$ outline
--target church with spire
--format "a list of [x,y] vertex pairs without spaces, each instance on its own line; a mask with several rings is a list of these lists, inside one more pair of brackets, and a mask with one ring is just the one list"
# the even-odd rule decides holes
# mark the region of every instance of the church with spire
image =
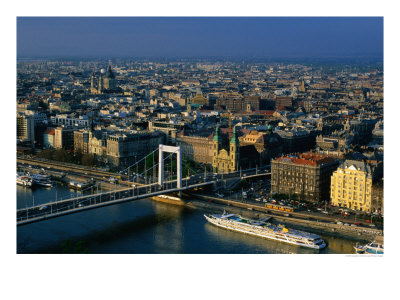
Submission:
[[117,81],[111,67],[111,63],[109,63],[107,70],[101,69],[99,76],[96,76],[95,72],[92,72],[90,81],[91,85],[90,89],[91,93],[96,94],[110,93],[114,93],[119,91],[119,89],[117,85]]
[[234,127],[231,137],[229,141],[229,145],[224,145],[219,131],[219,127],[217,125],[213,140],[213,161],[212,165],[215,172],[220,173],[228,173],[237,171],[239,167],[240,155],[240,147],[236,132],[236,127]]

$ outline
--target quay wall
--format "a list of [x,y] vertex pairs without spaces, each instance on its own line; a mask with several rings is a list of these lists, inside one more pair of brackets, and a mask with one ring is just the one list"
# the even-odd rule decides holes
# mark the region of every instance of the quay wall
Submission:
[[[187,201],[186,206],[194,208],[200,208],[212,211],[216,210],[219,212],[226,210],[231,213],[239,213],[246,217],[258,218],[271,217],[275,220],[290,225],[294,228],[302,229],[311,232],[335,236],[346,237],[355,240],[366,241],[364,240],[373,241],[378,236],[383,236],[383,231],[378,229],[359,227],[354,227],[346,225],[333,224],[324,222],[320,222],[312,220],[307,220],[286,216],[269,213],[266,208],[255,205],[244,203],[203,195],[197,195],[195,197],[204,201],[194,200],[191,199]],[[213,202],[207,202],[211,200]]]

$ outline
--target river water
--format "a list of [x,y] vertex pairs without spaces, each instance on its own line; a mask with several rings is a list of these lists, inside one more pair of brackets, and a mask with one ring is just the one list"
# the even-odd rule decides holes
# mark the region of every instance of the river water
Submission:
[[[145,199],[136,201],[105,207],[22,226],[17,228],[17,253],[74,253],[153,254],[173,253],[178,254],[230,254],[289,253],[316,254],[321,253],[354,254],[353,247],[357,242],[347,239],[322,235],[323,239],[328,242],[328,247],[320,251],[296,246],[251,236],[219,228],[207,222],[203,215],[205,211],[198,209],[193,209],[157,202],[150,199]],[[17,208],[45,203],[53,199],[60,199],[79,194],[69,190],[66,186],[58,185],[53,188],[39,188],[33,189],[17,186]]]

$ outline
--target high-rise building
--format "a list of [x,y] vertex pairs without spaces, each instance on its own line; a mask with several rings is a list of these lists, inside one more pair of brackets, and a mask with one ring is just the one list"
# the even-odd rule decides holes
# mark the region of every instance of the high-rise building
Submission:
[[57,127],[55,130],[54,135],[54,148],[59,149],[73,149],[74,145],[74,130],[70,128],[61,127]]
[[88,153],[89,151],[89,131],[87,130],[80,130],[74,132],[74,151],[77,152],[79,151],[83,153]]
[[30,115],[26,115],[22,113],[18,113],[17,116],[17,139],[21,141],[29,141],[33,144],[34,144],[35,138],[35,122],[34,117]]

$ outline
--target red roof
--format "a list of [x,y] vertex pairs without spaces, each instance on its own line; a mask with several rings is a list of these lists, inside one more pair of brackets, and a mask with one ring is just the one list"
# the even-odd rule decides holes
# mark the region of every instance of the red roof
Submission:
[[55,129],[46,129],[44,133],[45,134],[55,135]]
[[271,110],[259,110],[254,112],[256,113],[254,114],[259,114],[270,115],[272,116],[273,115],[275,111]]
[[296,157],[294,156],[283,156],[278,158],[277,161],[286,161],[290,160],[292,163],[300,165],[309,165],[314,166],[321,165],[321,164],[333,162],[335,160],[332,158],[327,156],[314,153],[302,153]]

